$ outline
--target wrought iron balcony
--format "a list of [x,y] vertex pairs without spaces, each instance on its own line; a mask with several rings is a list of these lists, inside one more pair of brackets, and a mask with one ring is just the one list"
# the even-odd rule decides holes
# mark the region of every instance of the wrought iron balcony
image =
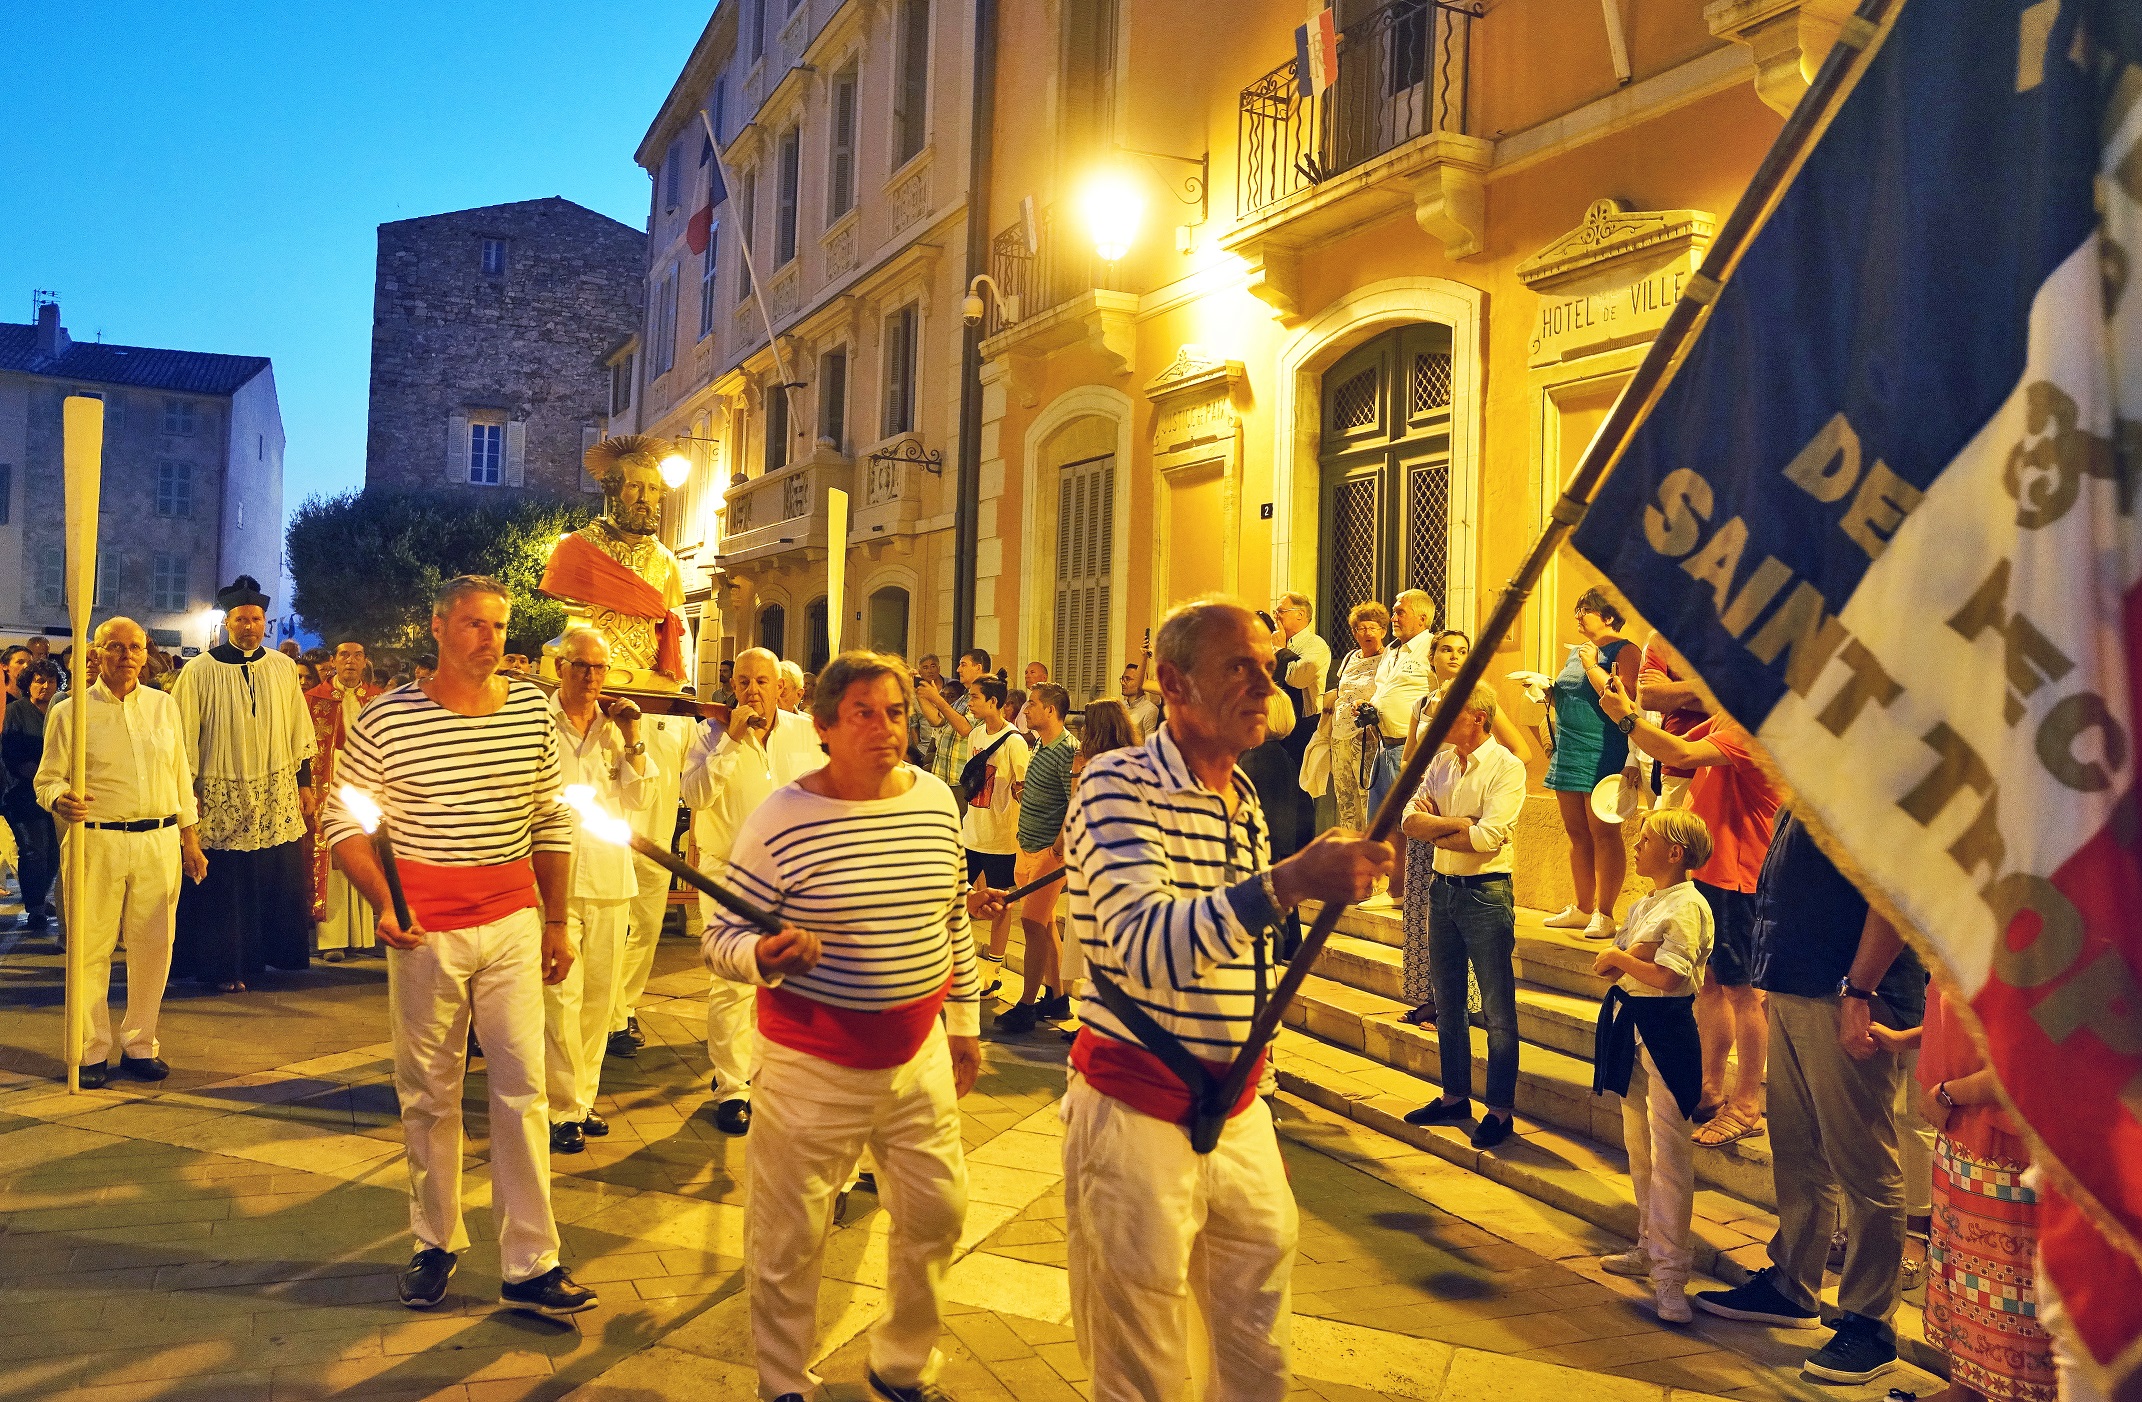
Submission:
[[1337,70],[1328,88],[1304,97],[1298,58],[1291,57],[1242,91],[1238,120],[1237,214],[1245,219],[1423,135],[1466,132],[1469,42],[1478,7],[1441,0],[1393,0],[1346,25],[1337,42]]
[[[1098,259],[1088,242],[1079,238],[1067,219],[1060,225],[1053,205],[1036,210],[1035,246],[1030,250],[1024,224],[1016,223],[993,237],[989,273],[1005,297],[1017,299],[1021,321],[1031,322],[1073,298],[1092,290],[1115,290],[1113,266]],[[1003,302],[992,297],[983,336],[985,340],[1007,329]]]

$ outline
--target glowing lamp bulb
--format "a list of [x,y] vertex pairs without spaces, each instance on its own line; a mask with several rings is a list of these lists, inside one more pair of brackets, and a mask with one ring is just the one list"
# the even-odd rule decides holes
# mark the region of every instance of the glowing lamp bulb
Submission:
[[1097,254],[1104,262],[1115,263],[1126,255],[1135,239],[1143,211],[1143,197],[1127,176],[1118,170],[1095,175],[1085,188],[1081,203],[1085,223]]
[[573,809],[580,819],[582,830],[602,841],[616,845],[630,845],[633,834],[630,825],[623,819],[609,813],[596,802],[594,789],[590,785],[576,784],[564,787],[558,801]]
[[659,465],[660,476],[667,487],[672,490],[680,489],[689,477],[691,466],[690,460],[681,454],[673,453],[663,459]]
[[339,790],[339,796],[345,809],[367,834],[377,832],[383,812],[370,795],[345,783]]

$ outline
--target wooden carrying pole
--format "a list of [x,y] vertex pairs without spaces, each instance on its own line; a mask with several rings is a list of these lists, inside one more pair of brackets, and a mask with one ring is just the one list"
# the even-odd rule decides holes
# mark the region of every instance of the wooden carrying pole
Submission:
[[[71,792],[85,794],[88,717],[84,700],[93,671],[90,620],[97,575],[97,535],[105,404],[98,398],[70,394],[63,402],[66,592],[73,639]],[[84,996],[104,997],[107,991],[83,989],[83,956],[87,937],[80,914],[86,878],[86,853],[81,826],[76,825],[66,846],[63,885],[65,952],[65,994],[62,1048],[70,1094],[80,1091],[79,1072],[85,1037]]]
[[[1444,690],[1426,733],[1371,820],[1368,836],[1386,842],[1395,835],[1407,803],[1503,639],[1511,632],[1548,562],[1584,517],[1606,475],[1612,470],[1698,336],[1704,319],[1758,231],[1779,202],[1873,52],[1884,22],[1904,0],[1862,0],[1710,248],[1637,370],[1594,437],[1551,513],[1551,521],[1506,587],[1466,661]],[[1283,1015],[1330,936],[1344,907],[1335,903],[1324,906],[1266,1005],[1259,1012],[1241,1051],[1193,1124],[1193,1145],[1202,1154],[1216,1145],[1228,1109],[1238,1101],[1259,1053],[1276,1033]],[[1791,326],[1780,326],[1777,334],[1792,335]]]
[[826,494],[827,534],[827,590],[826,595],[828,646],[828,658],[837,656],[843,651],[844,621],[846,617],[845,594],[845,563],[846,541],[849,525],[849,494],[843,490],[829,489]]

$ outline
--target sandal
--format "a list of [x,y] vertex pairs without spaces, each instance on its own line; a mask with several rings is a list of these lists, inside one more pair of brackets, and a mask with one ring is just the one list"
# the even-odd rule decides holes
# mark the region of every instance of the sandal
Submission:
[[1759,1114],[1752,1119],[1747,1118],[1738,1110],[1729,1105],[1719,1111],[1716,1116],[1693,1132],[1692,1140],[1696,1145],[1706,1147],[1721,1147],[1749,1137],[1762,1131],[1764,1116]]

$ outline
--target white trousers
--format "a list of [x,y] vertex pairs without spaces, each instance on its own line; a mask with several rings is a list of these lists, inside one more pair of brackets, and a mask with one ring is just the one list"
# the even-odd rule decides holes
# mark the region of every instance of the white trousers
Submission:
[[748,1189],[745,1238],[753,1335],[762,1398],[812,1392],[821,1380],[811,1371],[822,1260],[834,1202],[867,1146],[876,1164],[878,1196],[890,1216],[885,1310],[870,1332],[870,1368],[894,1387],[912,1386],[933,1372],[943,1312],[943,1280],[964,1226],[967,1192],[961,1120],[946,1036],[940,1022],[908,1064],[887,1070],[854,1070],[769,1042],[762,1045],[760,1078],[747,1150]]
[[[1150,1117],[1094,1089],[1074,1071],[1062,1104],[1070,1301],[1077,1344],[1091,1374],[1093,1402],[1170,1402],[1191,1396],[1193,1365],[1208,1384],[1205,1395],[1229,1402],[1277,1402],[1289,1394],[1291,1357],[1291,1274],[1300,1224],[1268,1107],[1261,1098],[1229,1122],[1212,1154],[1195,1154],[1185,1128]],[[1192,1301],[1206,1328],[1210,1357],[1193,1364],[1189,1344]]]
[[1694,1188],[1692,1127],[1658,1073],[1655,1063],[1639,1037],[1637,1065],[1633,1066],[1628,1093],[1622,1097],[1623,1134],[1639,1216],[1638,1249],[1649,1256],[1653,1285],[1687,1285],[1692,1265],[1691,1232]]
[[[734,1099],[749,1099],[760,1046],[756,1033],[756,985],[736,982],[710,972],[707,999],[707,1049],[713,1072],[713,1094],[716,1105]],[[711,899],[700,896],[703,923],[714,919]]]
[[316,922],[316,944],[320,951],[344,949],[372,949],[376,944],[377,912],[354,887],[340,868],[331,866],[328,874],[324,905],[324,918]]
[[633,854],[639,894],[628,902],[628,927],[620,989],[614,1003],[610,1032],[625,1030],[628,1019],[636,1015],[636,1009],[650,975],[668,901],[671,874],[642,855]]
[[459,1253],[469,1244],[461,1209],[462,1097],[471,1016],[484,1053],[489,1091],[489,1145],[494,1208],[500,1227],[502,1277],[521,1282],[557,1266],[559,1241],[551,1208],[540,951],[542,920],[532,908],[495,922],[453,931],[428,933],[419,949],[389,949],[395,1075],[409,1162],[412,1231],[421,1245]]
[[[137,833],[63,827],[61,873],[67,872],[72,842],[86,841],[84,882],[74,914],[83,944],[82,1025],[82,1066],[108,1064],[113,1046],[108,1000],[114,949],[123,942],[126,952],[126,1002],[119,1040],[121,1054],[140,1059],[159,1055],[157,1024],[171,964],[181,873],[179,832],[175,826]],[[67,938],[79,937],[70,927]]]
[[626,952],[627,901],[574,898],[568,902],[567,933],[574,960],[564,980],[543,987],[545,1043],[545,1080],[551,1123],[582,1122],[594,1111],[614,1001],[619,989]]

